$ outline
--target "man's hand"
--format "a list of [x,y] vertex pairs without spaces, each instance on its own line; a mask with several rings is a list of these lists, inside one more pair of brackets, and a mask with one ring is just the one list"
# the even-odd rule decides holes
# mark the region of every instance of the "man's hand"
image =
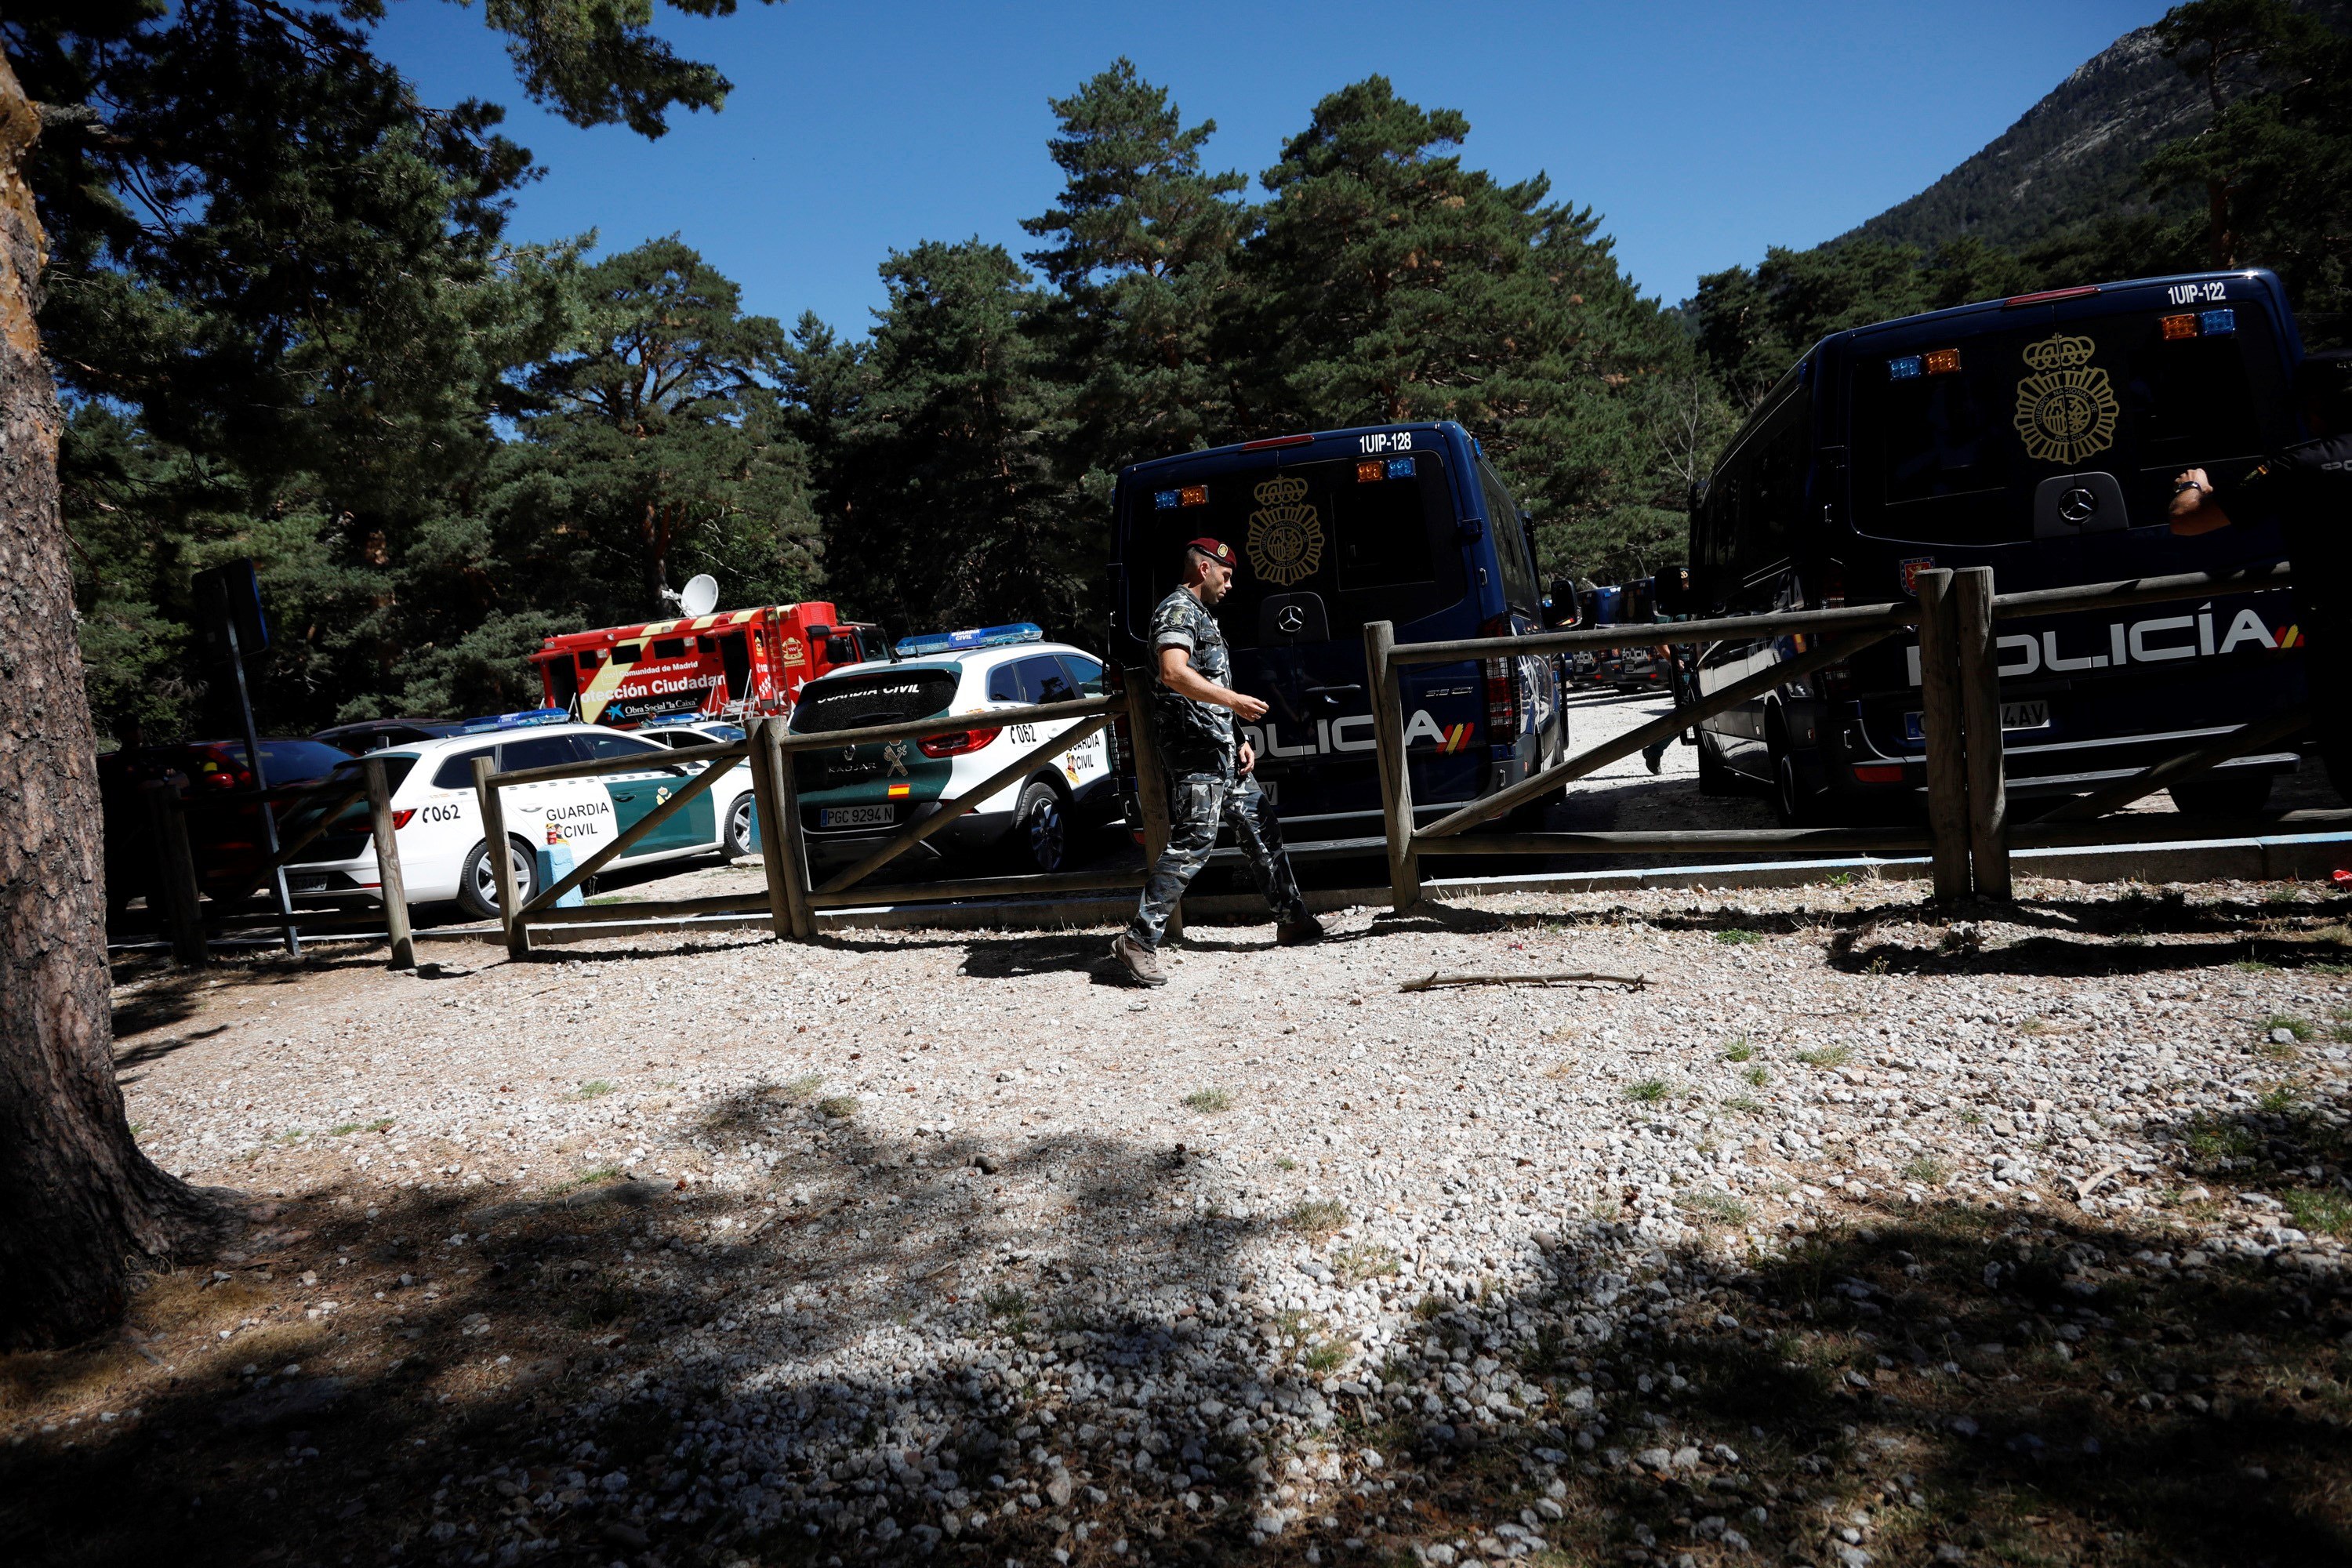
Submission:
[[2169,531],[2176,535],[2192,536],[2231,526],[2232,520],[2212,498],[2212,487],[2207,472],[2201,467],[2184,471],[2175,479],[2176,491],[2168,509]]
[[1161,682],[1179,695],[1193,700],[1225,707],[1246,721],[1255,721],[1268,710],[1268,703],[1210,681],[1194,670],[1190,662],[1188,650],[1180,647],[1167,647],[1158,651]]
[[1254,747],[1245,740],[1239,744],[1237,755],[1237,775],[1245,777],[1253,772],[1255,758]]

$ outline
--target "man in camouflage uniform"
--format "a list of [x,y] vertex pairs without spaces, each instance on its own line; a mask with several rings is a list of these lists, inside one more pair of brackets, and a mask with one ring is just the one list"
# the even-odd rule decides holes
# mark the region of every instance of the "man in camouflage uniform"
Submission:
[[1156,607],[1147,637],[1157,665],[1151,695],[1159,748],[1170,795],[1171,839],[1149,875],[1135,921],[1113,942],[1112,952],[1133,980],[1149,987],[1166,984],[1156,950],[1187,886],[1210,858],[1221,821],[1230,825],[1260,888],[1277,916],[1277,941],[1286,945],[1317,941],[1324,932],[1305,904],[1282,842],[1279,827],[1253,774],[1255,757],[1246,741],[1236,745],[1234,716],[1255,721],[1267,710],[1267,703],[1229,689],[1231,663],[1225,640],[1211,611],[1231,588],[1235,562],[1228,545],[1202,538],[1186,545],[1184,581]]

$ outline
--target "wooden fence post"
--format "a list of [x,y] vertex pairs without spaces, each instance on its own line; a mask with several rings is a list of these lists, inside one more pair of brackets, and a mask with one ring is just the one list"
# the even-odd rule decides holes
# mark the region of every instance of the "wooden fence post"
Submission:
[[772,934],[779,941],[793,937],[792,902],[786,893],[785,845],[775,790],[777,757],[770,730],[781,731],[785,721],[772,716],[758,720],[751,729],[750,756],[761,837],[761,850],[769,903]]
[[1376,763],[1381,790],[1393,910],[1402,914],[1417,905],[1422,898],[1418,858],[1412,844],[1415,825],[1401,700],[1401,680],[1388,658],[1395,644],[1392,622],[1368,622],[1363,630],[1368,692],[1374,719]]
[[520,960],[529,953],[528,930],[520,915],[520,900],[514,875],[511,848],[506,833],[499,791],[488,782],[497,766],[494,757],[484,756],[473,761],[472,770],[487,848],[495,879],[499,911],[509,956]]
[[175,963],[187,966],[201,966],[208,963],[208,948],[200,909],[200,894],[183,808],[173,785],[157,780],[145,784],[156,849],[155,889]]
[[2013,895],[2008,848],[2004,747],[1998,679],[1998,637],[1993,622],[1994,573],[1989,566],[1958,570],[1953,584],[1956,625],[1955,653],[1966,748],[1970,857],[1974,889],[1978,896],[2006,900]]
[[362,761],[373,837],[390,947],[389,967],[395,970],[415,968],[415,949],[390,799],[390,791],[383,760],[370,757]]
[[[1166,851],[1171,834],[1171,814],[1167,778],[1157,742],[1156,722],[1150,694],[1150,683],[1158,678],[1148,667],[1124,670],[1123,682],[1136,773],[1138,802],[1143,821],[1146,875]],[[1181,900],[1170,913],[1163,936],[1178,939],[1184,932]]]
[[[775,808],[773,820],[777,826],[777,889],[781,890],[787,926],[792,936],[804,940],[815,936],[814,914],[809,900],[810,882],[794,753],[782,749],[787,723],[779,718],[767,728],[761,755]],[[774,895],[772,890],[772,921]]]
[[1933,844],[1934,891],[1938,899],[1963,899],[1969,891],[1967,776],[1956,644],[1957,629],[1949,569],[1921,570],[1916,580],[1921,612],[1919,640],[1929,825]]

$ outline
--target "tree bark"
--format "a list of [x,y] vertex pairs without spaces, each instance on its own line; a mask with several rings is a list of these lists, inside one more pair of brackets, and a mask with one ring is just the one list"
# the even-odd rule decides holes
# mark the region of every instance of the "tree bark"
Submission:
[[113,1071],[110,982],[104,945],[100,808],[95,772],[95,739],[80,668],[56,468],[60,416],[34,318],[45,244],[22,170],[41,124],[7,61],[0,58],[0,625],[7,628],[0,646],[0,1348],[64,1345],[107,1329],[124,1311],[140,1257],[161,1258],[211,1233],[221,1221],[213,1203],[152,1165],[135,1147]]

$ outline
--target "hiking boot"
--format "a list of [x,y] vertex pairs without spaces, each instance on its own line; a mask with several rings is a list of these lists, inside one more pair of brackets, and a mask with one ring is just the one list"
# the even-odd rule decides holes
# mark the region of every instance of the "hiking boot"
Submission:
[[1310,944],[1322,941],[1326,933],[1324,926],[1310,914],[1295,921],[1283,921],[1276,926],[1277,944],[1286,946]]
[[1111,943],[1111,955],[1118,962],[1134,983],[1148,987],[1158,987],[1167,984],[1167,977],[1161,968],[1155,950],[1144,946],[1124,931]]

